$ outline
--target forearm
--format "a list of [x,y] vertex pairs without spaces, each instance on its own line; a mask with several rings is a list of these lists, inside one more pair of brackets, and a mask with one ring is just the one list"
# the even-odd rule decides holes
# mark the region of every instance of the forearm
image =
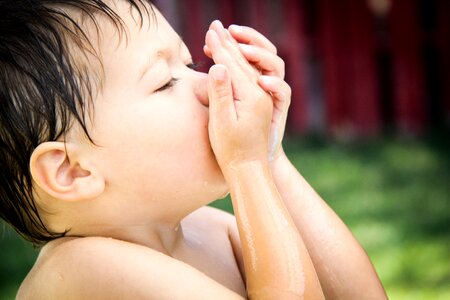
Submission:
[[246,271],[248,292],[250,299],[278,299],[282,295],[283,299],[298,299],[303,296],[307,299],[315,299],[323,297],[318,279],[306,249],[296,228],[281,198],[271,177],[268,165],[260,162],[252,161],[241,163],[227,172],[226,177],[230,187],[231,195],[243,247],[244,263]]
[[308,250],[327,298],[334,299],[381,299],[385,298],[384,290],[368,257],[347,227],[333,211],[312,188],[289,161],[283,153],[271,166],[274,181],[293,220]]
[[209,109],[209,136],[212,148],[230,189],[242,246],[249,298],[258,299],[287,299],[291,298],[324,299],[314,268],[299,234],[284,205],[271,176],[267,160],[269,140],[273,118],[274,103],[269,90],[262,89],[259,74],[242,54],[239,46],[219,22],[212,23],[206,35],[206,48],[216,64],[210,68],[208,83]]

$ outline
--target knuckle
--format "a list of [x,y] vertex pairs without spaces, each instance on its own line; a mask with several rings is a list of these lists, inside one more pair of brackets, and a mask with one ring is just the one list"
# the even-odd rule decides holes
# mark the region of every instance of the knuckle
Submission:
[[281,57],[277,56],[278,64],[280,69],[283,70],[285,69],[285,62]]
[[291,98],[292,94],[292,89],[286,82],[285,85],[285,93],[289,100]]
[[270,51],[276,55],[278,54],[278,51],[276,47],[272,44],[270,44],[269,49]]
[[256,99],[261,100],[267,100],[268,96],[268,94],[260,88],[258,88],[260,87],[256,88],[256,93],[255,91]]
[[289,107],[291,103],[291,97],[287,97],[285,101],[286,105],[286,107]]
[[229,87],[223,84],[216,86],[215,91],[215,96],[217,100],[225,100],[230,97],[231,91]]

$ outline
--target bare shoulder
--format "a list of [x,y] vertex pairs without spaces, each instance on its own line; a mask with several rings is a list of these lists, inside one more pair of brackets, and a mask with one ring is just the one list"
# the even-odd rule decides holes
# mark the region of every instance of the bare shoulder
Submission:
[[[232,245],[234,250],[236,250],[235,248],[239,248],[238,251],[240,256],[240,244],[238,229],[235,216],[227,212],[213,207],[205,206],[195,211],[188,216],[183,220],[183,224],[186,225],[198,227],[204,227],[204,232],[209,232],[209,234],[214,235],[225,233]],[[237,258],[239,262],[239,258],[237,257]]]
[[198,209],[185,218],[184,221],[189,223],[196,222],[200,222],[203,224],[207,224],[215,226],[227,226],[236,222],[234,215],[222,210],[213,207],[207,206],[201,207],[203,208]]
[[241,297],[189,265],[146,247],[114,239],[98,237],[66,239],[44,248],[35,265],[23,283],[17,295],[17,299],[143,299],[186,299],[186,297],[194,299],[242,299]]
[[184,219],[184,221],[191,226],[207,227],[208,234],[213,235],[209,238],[213,239],[216,238],[218,234],[224,233],[230,244],[242,278],[245,282],[245,270],[243,260],[242,248],[235,216],[229,213],[219,209],[207,206],[205,206],[197,210]]

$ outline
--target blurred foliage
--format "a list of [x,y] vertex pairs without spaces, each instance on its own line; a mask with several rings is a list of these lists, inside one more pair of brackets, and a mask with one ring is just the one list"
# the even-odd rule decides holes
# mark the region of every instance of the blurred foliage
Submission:
[[38,252],[32,245],[24,240],[19,236],[7,225],[0,220],[0,300],[13,299],[21,282],[31,268],[37,256]]
[[384,140],[346,144],[332,144],[319,141],[305,145],[301,143],[292,144],[288,147],[291,159],[301,172],[351,229],[370,256],[391,299],[450,299],[450,269],[447,265],[450,261],[450,163],[448,139],[440,136],[422,142],[414,141]]
[[[348,225],[369,254],[391,299],[450,299],[450,172],[449,141],[445,133],[422,140],[382,138],[384,139],[352,142],[334,142],[318,138],[287,139],[285,149],[292,161],[304,176]],[[13,299],[19,284],[32,265],[37,253],[32,247],[22,240],[8,228],[0,228],[0,247],[1,251],[0,270],[0,299]],[[231,202],[227,198],[216,202],[212,205],[232,212]]]

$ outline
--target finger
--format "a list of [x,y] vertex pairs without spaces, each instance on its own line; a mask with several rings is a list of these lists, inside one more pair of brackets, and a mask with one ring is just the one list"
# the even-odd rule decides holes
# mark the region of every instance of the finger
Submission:
[[277,54],[277,49],[273,43],[262,34],[250,27],[245,26],[233,25],[228,26],[228,29],[231,34],[236,40],[237,42],[252,45],[258,46],[262,48],[266,49],[274,54]]
[[214,65],[209,69],[208,86],[210,120],[211,126],[215,126],[218,124],[227,124],[237,119],[236,110],[235,111],[231,80],[226,67],[222,65]]
[[220,20],[215,20],[210,24],[209,29],[215,30],[221,40],[226,40],[230,42],[232,44],[236,46],[238,45],[237,41],[234,38],[229,32],[227,28],[226,30]]
[[[261,57],[256,53],[252,50],[248,50],[241,47],[250,46],[242,44],[237,44],[241,52],[247,60],[247,61],[251,63],[254,69],[254,72],[258,75],[267,75],[278,76],[284,79],[284,62],[281,58],[277,57],[270,53],[273,56],[265,55],[262,56],[267,56],[267,63],[265,58]],[[205,55],[212,59],[212,55],[211,51],[207,45],[203,45],[203,50]],[[260,51],[268,51],[264,49],[260,49]]]
[[221,40],[226,39],[227,37],[225,31],[225,30],[222,23],[218,20],[215,20],[210,24],[209,29],[216,31],[216,32]]
[[211,51],[207,45],[204,45],[203,48],[203,50],[206,56],[212,59],[212,55]]
[[232,77],[237,77],[238,80],[244,80],[248,79],[247,75],[238,64],[235,58],[223,47],[215,30],[208,30],[205,41],[206,44],[211,51],[212,57],[216,64],[221,64],[225,65],[232,75]]
[[271,94],[273,99],[275,109],[283,113],[289,108],[291,96],[292,91],[289,85],[285,81],[278,77],[271,76],[267,76],[263,75],[258,79],[258,83],[263,90]]
[[248,63],[247,59],[243,55],[239,49],[238,44],[235,40],[223,26],[221,22],[216,20],[210,24],[210,30],[215,31],[223,48],[227,50],[232,58],[234,59],[236,64],[238,64],[247,75],[251,78],[253,78],[255,82],[258,75],[259,76],[254,67]]
[[[238,46],[239,44],[237,42],[231,35],[228,31],[229,30],[225,30],[227,35],[227,39],[231,41],[234,45]],[[210,50],[207,45],[204,45],[203,50],[206,55],[210,58],[212,58],[212,54]]]
[[[242,62],[237,61],[221,44],[217,35],[215,31],[209,29],[206,35],[206,44],[211,50],[212,55],[215,63],[225,65],[229,71],[231,79],[233,84],[234,90],[234,94],[235,98],[240,99],[247,99],[248,89],[251,86],[257,86],[257,77],[255,76],[251,77],[245,72],[241,66]],[[242,58],[248,66],[249,64],[242,55]]]
[[239,44],[239,48],[243,54],[246,59],[254,65],[261,71],[263,75],[274,76],[281,77],[279,78],[283,79],[285,75],[285,66],[284,62],[280,57],[265,49],[255,46],[244,44]]
[[272,96],[274,108],[272,118],[272,123],[269,144],[269,160],[272,161],[275,157],[281,147],[281,142],[283,137],[288,114],[291,96],[291,90],[288,84],[280,78],[271,76],[261,76],[258,81],[260,85],[265,91],[270,93]]

